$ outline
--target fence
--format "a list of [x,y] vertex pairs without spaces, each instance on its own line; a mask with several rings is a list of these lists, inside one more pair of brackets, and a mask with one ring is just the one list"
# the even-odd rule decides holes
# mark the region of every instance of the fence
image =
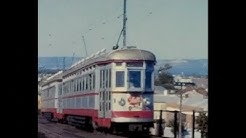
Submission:
[[[154,127],[151,133],[156,136],[163,137],[169,137],[178,138],[179,130],[179,120],[180,112],[178,111],[160,110],[154,110]],[[186,131],[188,134],[188,129],[190,130],[191,128],[191,138],[201,138],[201,136],[199,136],[198,131],[195,136],[196,122],[196,116],[199,116],[196,114],[203,113],[201,112],[207,113],[207,111],[197,111],[193,110],[191,115],[182,113],[182,121],[181,121],[183,125],[182,126],[181,132],[183,137],[187,137],[185,133]],[[164,133],[169,133],[167,134]],[[177,133],[174,133],[175,132]]]

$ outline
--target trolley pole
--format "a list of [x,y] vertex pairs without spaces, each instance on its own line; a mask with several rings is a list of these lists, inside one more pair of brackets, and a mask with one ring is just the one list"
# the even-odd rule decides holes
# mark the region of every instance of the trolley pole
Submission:
[[123,15],[123,47],[127,46],[126,45],[126,19],[127,21],[126,12],[126,0],[124,0],[124,4]]

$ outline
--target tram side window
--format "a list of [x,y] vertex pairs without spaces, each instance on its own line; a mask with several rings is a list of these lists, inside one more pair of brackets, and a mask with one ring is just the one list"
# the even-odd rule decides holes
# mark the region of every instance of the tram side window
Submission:
[[59,95],[62,95],[62,85],[59,85]]
[[152,82],[151,84],[152,80],[152,75],[151,77],[152,73],[153,72],[147,71],[146,73],[146,77],[145,82],[146,88],[151,88]]
[[81,84],[81,77],[79,80],[79,91],[83,90],[82,89]]
[[116,87],[124,87],[124,71],[116,71]]
[[[101,90],[99,94],[100,96],[100,101],[101,101],[102,101],[102,92]],[[101,103],[101,102],[100,102],[99,106],[99,110],[101,111],[102,110]]]
[[85,82],[86,80],[85,84],[87,84],[85,86],[85,90],[88,90],[88,75],[85,76]]
[[65,94],[68,93],[68,83],[65,83],[65,87],[64,85],[65,89]]
[[76,92],[79,91],[79,81],[80,80],[76,79]]
[[100,70],[100,88],[102,88],[102,70]]
[[108,110],[111,110],[111,93],[112,92],[108,91],[108,101],[109,99],[108,107],[109,105]]
[[111,88],[111,69],[109,69],[109,88]]
[[88,76],[89,82],[89,90],[92,90],[93,89],[92,86],[93,88],[92,83],[92,74],[89,74],[89,78]]
[[71,91],[69,92],[73,92],[74,90],[73,83],[73,79],[70,84],[70,89]]
[[105,88],[108,88],[108,70],[105,70]]
[[63,85],[62,91],[63,91],[62,95],[66,93],[66,86],[64,82]]
[[102,70],[102,88],[105,88],[105,70]]
[[54,96],[53,95],[53,88],[54,87],[50,88],[50,97]]
[[82,90],[84,91],[85,90],[85,86],[84,75],[82,78]]
[[95,74],[92,74],[92,79],[93,89],[95,89]]
[[73,91],[71,92],[75,92],[75,86],[76,80],[73,80],[72,87]]
[[73,91],[71,92],[75,92],[76,90],[76,82],[77,81],[73,80],[72,85],[73,89],[72,87]]
[[71,88],[71,81],[69,81],[68,92],[70,93],[72,91]]
[[68,81],[67,84],[67,93],[71,92],[70,91],[70,81]]
[[46,97],[49,97],[49,88],[46,93],[47,93]]

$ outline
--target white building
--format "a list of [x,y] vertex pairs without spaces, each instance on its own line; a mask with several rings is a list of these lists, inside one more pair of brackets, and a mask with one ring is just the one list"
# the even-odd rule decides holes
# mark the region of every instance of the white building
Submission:
[[174,76],[174,81],[177,82],[191,83],[193,82],[192,79],[194,77],[183,77],[180,75],[176,75],[178,76]]

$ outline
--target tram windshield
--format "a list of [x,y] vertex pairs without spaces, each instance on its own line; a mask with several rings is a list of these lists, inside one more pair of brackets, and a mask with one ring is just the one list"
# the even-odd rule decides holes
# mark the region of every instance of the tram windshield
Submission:
[[129,80],[129,87],[132,88],[137,88],[141,87],[141,71],[129,71],[129,76],[128,74],[129,78],[128,77]]

